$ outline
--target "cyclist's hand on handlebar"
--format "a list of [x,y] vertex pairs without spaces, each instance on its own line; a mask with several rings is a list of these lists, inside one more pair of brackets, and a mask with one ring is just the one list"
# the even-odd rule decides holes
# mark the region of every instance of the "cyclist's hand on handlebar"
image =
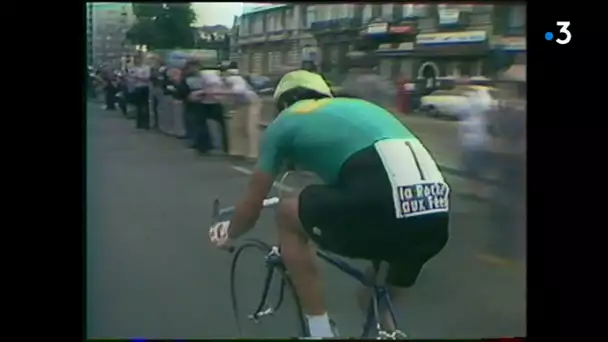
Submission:
[[232,246],[232,240],[230,239],[228,234],[230,223],[229,221],[222,221],[213,225],[209,230],[209,238],[212,243],[217,247],[223,249],[230,249]]

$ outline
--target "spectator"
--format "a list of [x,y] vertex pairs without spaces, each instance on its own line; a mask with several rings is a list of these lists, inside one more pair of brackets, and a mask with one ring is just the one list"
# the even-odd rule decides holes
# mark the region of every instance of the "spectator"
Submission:
[[132,80],[133,84],[132,102],[136,108],[136,128],[149,130],[149,102],[150,92],[149,92],[151,72],[149,66],[143,65],[141,55],[137,55],[133,57],[133,66],[129,68],[129,78]]
[[[487,193],[485,185],[488,168],[489,153],[487,151],[488,147],[489,137],[487,130],[488,125],[487,120],[487,116],[491,109],[493,100],[486,91],[480,91],[475,88],[471,88],[464,87],[466,90],[467,106],[460,115],[458,130],[460,142],[462,163],[467,174],[473,179],[474,191],[475,195],[481,197],[485,197]],[[467,85],[469,80],[464,78],[456,81],[461,85]]]
[[150,60],[152,64],[150,81],[151,83],[151,97],[150,95],[152,113],[153,119],[153,123],[152,128],[157,129],[159,128],[159,114],[158,109],[161,96],[163,92],[163,74],[164,68],[160,59],[158,56],[151,56]]
[[176,97],[183,101],[184,105],[184,121],[186,133],[186,138],[188,142],[188,147],[195,149],[201,153],[205,153],[209,151],[210,147],[208,129],[206,119],[205,107],[202,102],[204,96],[203,83],[200,73],[200,66],[198,61],[194,60],[188,60],[183,68],[179,82],[176,87]]
[[127,114],[127,109],[128,99],[127,101],[128,88],[126,82],[126,78],[124,74],[120,73],[119,73],[117,77],[118,78],[117,87],[117,102],[123,116],[127,117],[128,113]]
[[245,156],[252,159],[257,158],[257,151],[259,143],[259,130],[258,125],[261,119],[262,101],[251,87],[249,83],[240,75],[236,62],[232,62],[224,73],[225,77],[225,83],[231,95],[232,102],[237,107],[237,118],[234,120],[245,120],[246,133],[248,150],[243,152]]
[[115,76],[108,72],[106,72],[101,74],[102,84],[103,89],[104,93],[105,105],[105,109],[111,111],[115,110],[115,100],[116,90],[115,83],[113,79]]
[[203,105],[209,131],[209,135],[211,146],[215,153],[221,152],[228,153],[228,146],[227,127],[224,114],[224,107],[220,101],[220,99],[224,92],[224,83],[220,75],[220,70],[209,68],[202,71],[201,73],[205,95],[203,97],[201,102]]

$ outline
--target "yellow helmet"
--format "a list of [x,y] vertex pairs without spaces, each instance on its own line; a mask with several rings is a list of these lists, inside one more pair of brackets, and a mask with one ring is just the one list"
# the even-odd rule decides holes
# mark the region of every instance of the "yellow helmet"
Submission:
[[281,95],[290,90],[298,88],[303,88],[312,90],[328,97],[332,97],[332,92],[330,87],[320,75],[304,70],[297,70],[286,73],[280,80],[274,91],[273,99],[277,101]]

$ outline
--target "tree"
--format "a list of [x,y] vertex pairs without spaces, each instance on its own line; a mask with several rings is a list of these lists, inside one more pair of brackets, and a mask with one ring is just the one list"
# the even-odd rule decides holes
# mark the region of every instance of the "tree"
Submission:
[[132,43],[138,45],[145,45],[150,49],[190,48],[194,47],[194,32],[191,25],[196,19],[196,15],[192,9],[190,3],[141,3],[137,4],[133,4],[133,11],[138,21],[130,28],[126,35],[127,39]]

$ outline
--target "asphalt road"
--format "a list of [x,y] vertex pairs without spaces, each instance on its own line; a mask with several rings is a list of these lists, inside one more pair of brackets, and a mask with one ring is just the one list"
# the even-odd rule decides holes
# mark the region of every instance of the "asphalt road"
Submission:
[[[224,338],[237,337],[229,300],[228,279],[230,256],[213,248],[206,239],[212,200],[219,196],[225,204],[232,204],[238,199],[246,185],[245,165],[236,166],[226,159],[198,156],[184,147],[181,141],[155,133],[136,131],[132,123],[116,113],[104,112],[90,105],[87,116],[87,335],[91,338]],[[474,338],[525,335],[525,266],[517,263],[495,262],[484,253],[492,223],[488,217],[486,203],[466,199],[467,180],[450,176],[449,180],[456,195],[453,200],[452,237],[446,249],[426,267],[417,284],[410,292],[407,305],[399,314],[401,327],[413,338]],[[356,283],[329,266],[323,265],[329,313],[335,319],[343,336],[356,336],[361,322],[352,298]],[[263,271],[259,257],[250,256],[246,262],[239,294],[245,303],[259,296]],[[271,213],[264,213],[252,235],[270,242],[275,241]],[[278,331],[292,325],[288,302],[286,307],[262,327]]]

